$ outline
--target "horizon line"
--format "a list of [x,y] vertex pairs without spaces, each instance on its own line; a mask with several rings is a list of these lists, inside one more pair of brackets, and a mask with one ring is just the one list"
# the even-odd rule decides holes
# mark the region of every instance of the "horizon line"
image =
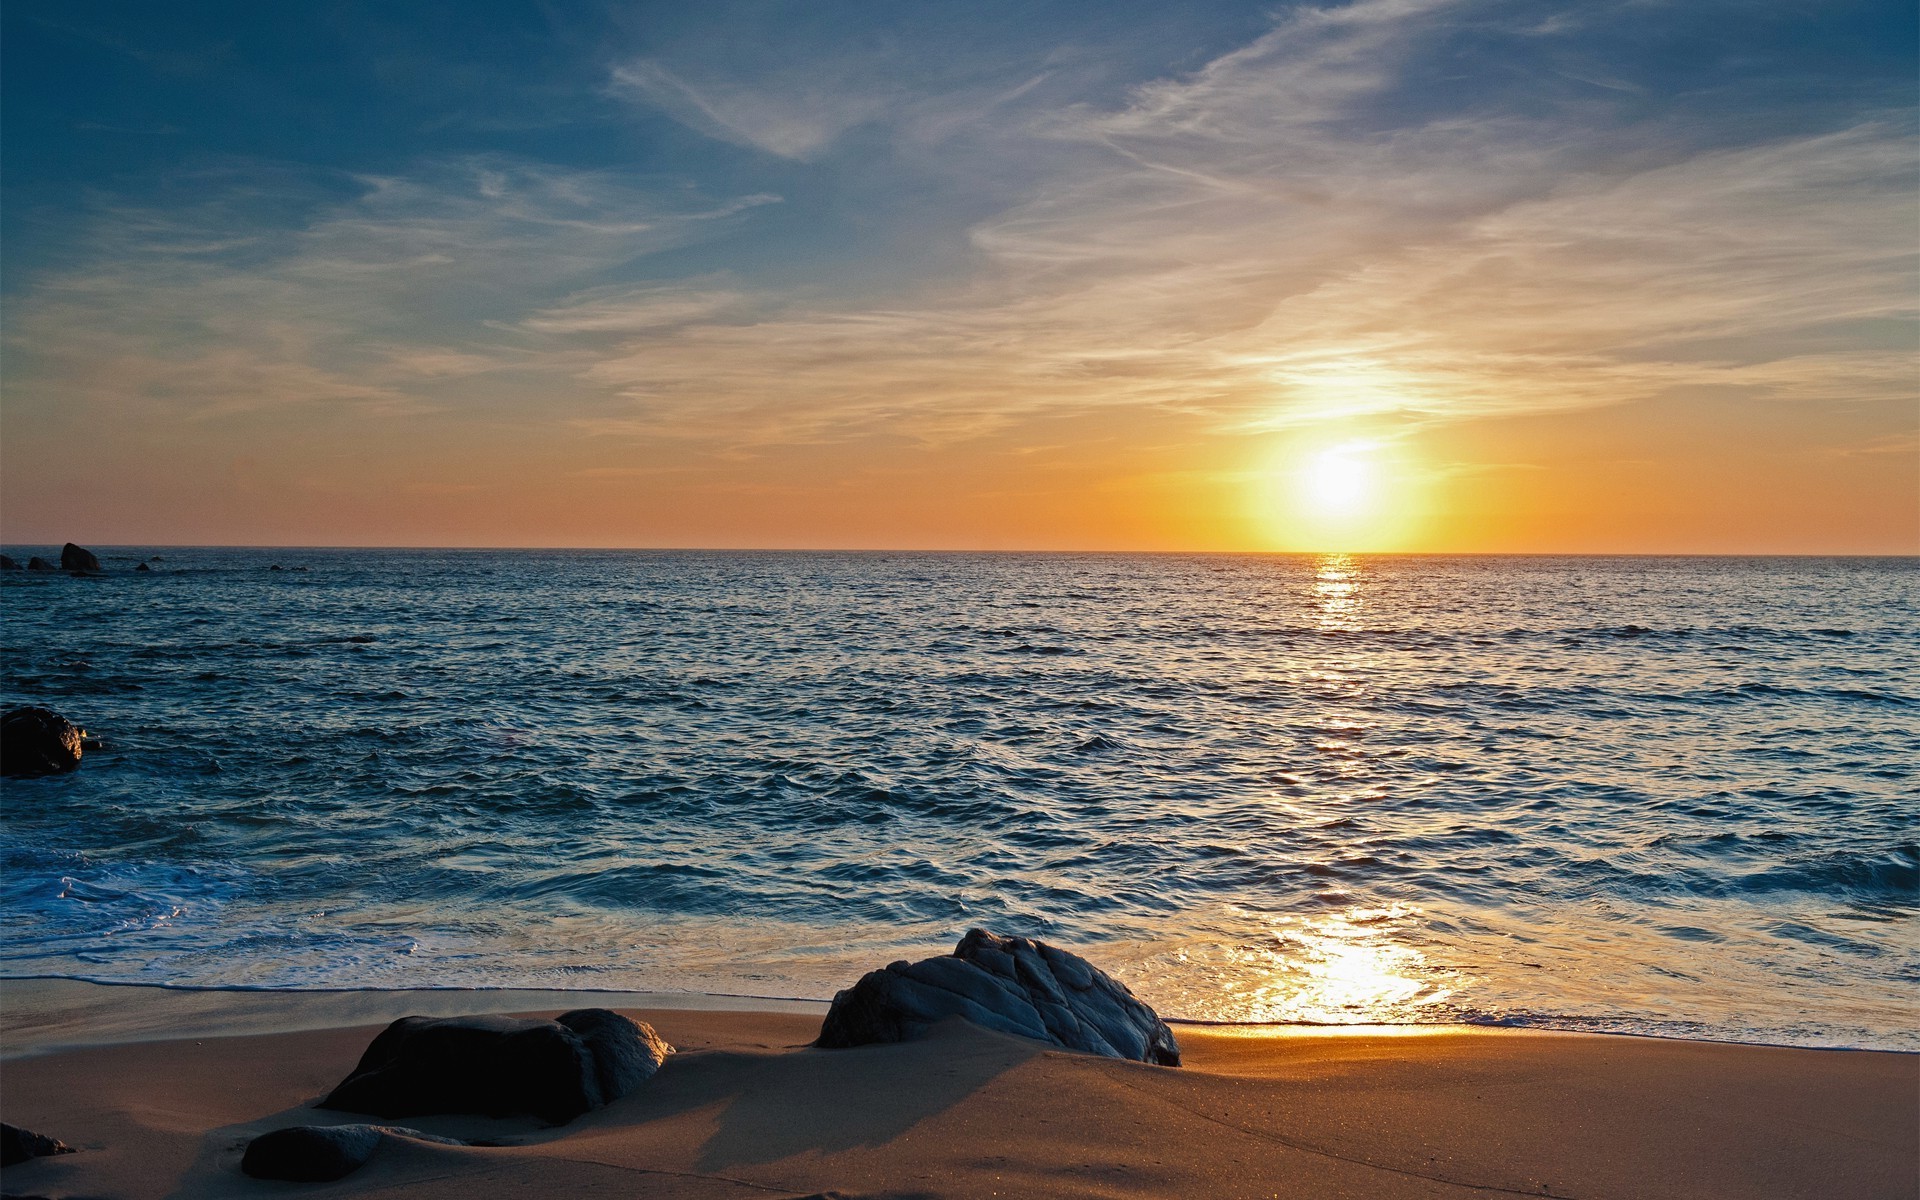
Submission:
[[[301,544],[224,543],[98,543],[82,548],[112,551],[137,550],[194,550],[464,552],[476,553],[547,552],[660,554],[812,554],[1041,555],[1087,555],[1250,557],[1315,557],[1335,554],[1371,558],[1710,558],[1899,559],[1920,558],[1920,548],[1907,551],[1560,551],[1549,550],[1501,551],[1289,549],[1167,549],[1064,548],[685,546],[546,545]],[[0,542],[0,548],[53,548],[78,542]]]

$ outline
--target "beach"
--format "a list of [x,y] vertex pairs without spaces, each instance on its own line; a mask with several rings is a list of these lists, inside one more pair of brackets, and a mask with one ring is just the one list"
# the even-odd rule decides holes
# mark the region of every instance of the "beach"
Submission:
[[[1389,1197],[1491,1195],[1574,1197],[1913,1197],[1920,1154],[1920,1056],[1468,1027],[1291,1028],[1177,1025],[1186,1065],[1172,1069],[1066,1053],[952,1020],[921,1041],[834,1051],[810,1049],[823,1005],[605,993],[192,991],[11,979],[0,984],[6,1054],[0,1097],[5,1121],[62,1139],[80,1152],[32,1161],[7,1171],[6,1193],[52,1197],[325,1196],[993,1197]],[[271,1128],[362,1119],[308,1107],[346,1074],[387,1019],[407,1013],[554,1012],[583,1003],[603,1004],[650,1023],[679,1050],[652,1080],[621,1100],[560,1127],[475,1117],[418,1118],[396,1123],[489,1146],[387,1143],[363,1169],[333,1184],[292,1185],[248,1179],[237,1167],[247,1140]]]

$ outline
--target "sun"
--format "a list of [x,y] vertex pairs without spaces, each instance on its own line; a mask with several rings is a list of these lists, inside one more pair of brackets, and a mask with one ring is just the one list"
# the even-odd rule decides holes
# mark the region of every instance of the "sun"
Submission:
[[1378,490],[1375,466],[1368,453],[1369,447],[1362,443],[1351,443],[1322,450],[1308,459],[1298,476],[1305,508],[1326,517],[1349,518],[1364,515],[1373,505]]
[[1240,477],[1247,482],[1244,511],[1260,548],[1297,553],[1382,553],[1403,550],[1431,523],[1435,471],[1423,463],[1407,437],[1352,429],[1341,431],[1305,431],[1299,436],[1265,444]]

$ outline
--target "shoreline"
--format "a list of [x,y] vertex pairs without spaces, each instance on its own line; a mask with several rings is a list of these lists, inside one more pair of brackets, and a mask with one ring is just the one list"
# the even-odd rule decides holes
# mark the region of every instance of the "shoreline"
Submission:
[[[420,1004],[447,1009],[444,1015],[508,1011],[495,1004],[476,1004],[478,997],[521,998],[529,1002],[515,1011],[581,1006],[576,1001],[616,1009],[789,1012],[825,1015],[832,998],[594,988],[544,988],[515,985],[448,985],[436,987],[282,987],[262,985],[152,983],[45,974],[0,977],[0,1062],[70,1047],[114,1043],[87,1041],[18,1047],[10,1010],[42,987],[52,993],[73,985],[66,1002],[85,1004],[86,989],[135,989],[177,995],[334,997],[343,1018],[392,1011],[394,1017],[408,1014],[370,998],[421,997]],[[1162,1016],[1167,1025],[1196,1032],[1307,1037],[1351,1035],[1401,1036],[1435,1032],[1489,1032],[1639,1039],[1701,1045],[1920,1056],[1920,1049],[1884,1046],[1808,1044],[1583,1026],[1578,1022],[1602,1019],[1570,1019],[1567,1025],[1533,1024],[1516,1020],[1397,1022],[1234,1021]],[[210,1002],[200,1006],[202,1013],[246,1021],[248,1014]],[[335,1027],[304,1024],[293,1027],[250,1027],[248,1031],[264,1033]],[[148,1040],[137,1036],[121,1036],[115,1042]],[[445,997],[474,997],[447,1005]]]
[[651,1082],[611,1105],[557,1128],[524,1119],[430,1116],[402,1122],[431,1134],[499,1144],[448,1146],[403,1142],[317,1195],[431,1200],[485,1194],[543,1197],[642,1193],[699,1200],[756,1195],[864,1197],[1417,1197],[1516,1194],[1583,1200],[1606,1197],[1913,1199],[1920,1160],[1920,1054],[1753,1046],[1484,1026],[1312,1027],[1180,1027],[1186,1066],[1169,1068],[1066,1053],[952,1020],[921,1041],[832,1051],[810,1048],[824,1004],[741,1001],[718,1008],[631,993],[436,990],[379,992],[210,991],[0,979],[0,1039],[8,1058],[3,1119],[66,1141],[80,1153],[30,1161],[7,1172],[7,1190],[53,1197],[261,1197],[286,1191],[237,1171],[244,1144],[269,1129],[367,1119],[310,1106],[349,1070],[374,1034],[405,1011],[554,1013],[600,997],[654,1027],[679,1049]]

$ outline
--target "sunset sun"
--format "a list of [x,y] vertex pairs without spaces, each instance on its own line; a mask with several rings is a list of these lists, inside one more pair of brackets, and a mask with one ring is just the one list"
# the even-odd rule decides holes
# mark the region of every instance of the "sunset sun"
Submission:
[[1323,450],[1309,459],[1301,473],[1301,492],[1307,508],[1320,515],[1332,517],[1348,517],[1362,514],[1373,507],[1377,489],[1375,468],[1365,445],[1351,444]]

